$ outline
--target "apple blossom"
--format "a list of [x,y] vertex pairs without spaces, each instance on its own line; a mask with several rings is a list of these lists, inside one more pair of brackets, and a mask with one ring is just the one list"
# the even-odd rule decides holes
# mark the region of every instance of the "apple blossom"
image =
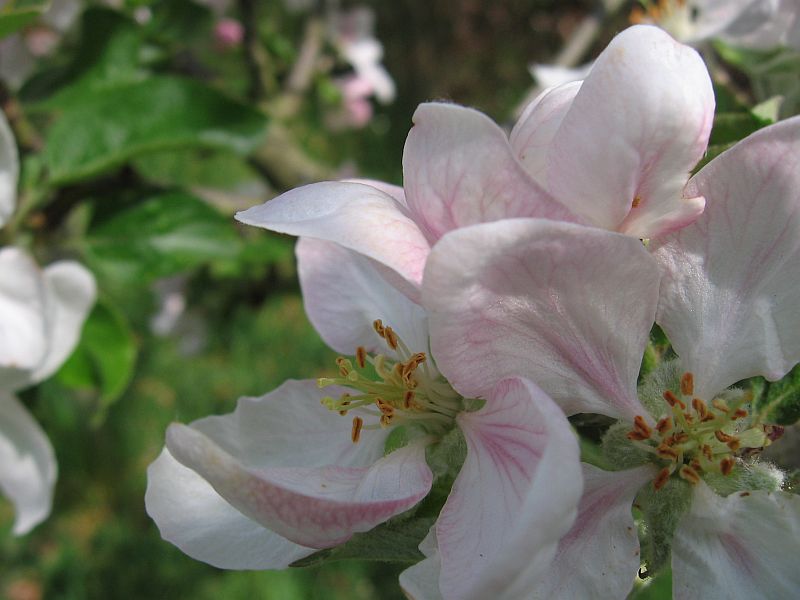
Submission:
[[[532,383],[516,377],[497,383],[479,410],[453,391],[429,354],[426,313],[384,279],[369,259],[330,242],[301,237],[297,249],[300,278],[308,316],[331,348],[354,357],[336,359],[338,376],[314,381],[289,381],[262,398],[241,398],[234,413],[169,427],[166,448],[148,470],[147,510],[165,537],[189,555],[219,567],[245,569],[284,568],[319,549],[335,546],[416,505],[430,490],[434,477],[425,460],[425,447],[457,427],[466,439],[467,457],[432,532],[436,565],[429,558],[403,575],[404,586],[431,585],[444,598],[480,597],[479,589],[513,597],[512,585],[525,586],[544,572],[561,536],[571,527],[581,489],[577,442],[561,410]],[[397,426],[404,427],[410,443],[386,453],[388,437]],[[507,577],[509,565],[520,565],[522,556],[533,565]]]
[[[72,261],[59,261],[41,270],[27,253],[16,247],[0,247],[0,489],[12,502],[17,513],[13,530],[15,534],[24,534],[46,517],[50,511],[56,474],[56,465],[52,448],[44,432],[12,393],[17,390],[30,386],[50,376],[67,358],[77,343],[82,325],[95,297],[94,279],[86,269]],[[14,210],[19,165],[16,146],[5,116],[0,112],[0,224],[5,223]]]
[[583,84],[572,84],[549,91],[531,105],[508,138],[494,122],[475,110],[443,103],[425,103],[416,110],[403,155],[404,189],[385,185],[382,189],[354,182],[325,182],[304,186],[236,215],[241,222],[291,234],[335,241],[384,265],[389,276],[404,281],[403,291],[413,299],[417,297],[426,258],[432,245],[450,230],[478,223],[516,217],[535,217],[595,225],[645,238],[686,224],[702,212],[704,199],[681,194],[690,170],[705,151],[713,115],[713,93],[706,69],[694,50],[678,44],[657,28],[638,25],[618,35],[600,57],[594,70]]
[[[584,466],[585,490],[576,524],[562,541],[548,578],[536,590],[536,596],[623,597],[630,589],[641,558],[630,506],[635,497],[648,525],[647,563],[658,569],[671,552],[675,598],[712,598],[792,597],[800,584],[795,558],[800,530],[800,497],[780,490],[783,475],[751,458],[752,450],[767,446],[769,429],[753,411],[751,392],[726,388],[756,374],[777,381],[800,361],[800,192],[800,118],[791,119],[756,132],[711,162],[689,181],[685,195],[707,198],[706,211],[690,226],[652,239],[646,248],[631,238],[593,228],[533,219],[517,219],[477,225],[446,234],[431,252],[424,275],[423,302],[429,312],[433,353],[455,389],[468,396],[482,396],[494,382],[513,375],[533,378],[568,413],[600,413],[622,420],[610,430],[605,442],[617,472]],[[637,374],[653,320],[666,332],[679,359],[660,368],[637,392]]]

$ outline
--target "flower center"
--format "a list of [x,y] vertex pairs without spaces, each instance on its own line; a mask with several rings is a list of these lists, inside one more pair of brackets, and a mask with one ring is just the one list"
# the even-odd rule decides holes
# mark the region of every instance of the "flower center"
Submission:
[[[352,360],[341,356],[336,359],[339,377],[317,379],[320,388],[335,385],[346,387],[359,393],[346,392],[337,398],[326,396],[321,401],[324,406],[345,416],[352,410],[359,409],[359,416],[354,416],[351,434],[352,443],[358,443],[362,429],[374,429],[403,424],[416,423],[433,430],[445,430],[451,426],[456,415],[464,409],[462,399],[442,377],[428,366],[426,352],[412,352],[392,328],[383,324],[380,319],[373,322],[374,330],[396,354],[397,359],[381,354],[369,355],[363,347],[358,347]],[[377,417],[377,423],[364,425],[364,415]]]
[[714,398],[709,405],[704,400],[694,397],[693,374],[686,372],[680,379],[680,396],[667,389],[663,394],[666,411],[659,419],[654,428],[650,427],[642,416],[635,416],[633,429],[626,435],[633,445],[651,454],[654,462],[662,467],[654,481],[654,489],[661,489],[674,473],[691,484],[697,484],[704,473],[720,473],[725,476],[730,475],[736,464],[736,459],[749,449],[761,448],[769,444],[765,428],[755,420],[747,418],[750,413],[743,407],[750,401],[750,394],[742,393],[727,399],[721,396]]

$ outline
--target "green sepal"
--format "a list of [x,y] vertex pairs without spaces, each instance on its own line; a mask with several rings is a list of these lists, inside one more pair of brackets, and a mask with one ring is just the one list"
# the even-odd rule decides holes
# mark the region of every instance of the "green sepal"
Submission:
[[635,503],[641,510],[644,522],[644,538],[641,545],[643,560],[650,574],[654,575],[670,563],[671,549],[674,533],[682,516],[688,511],[691,503],[692,488],[690,484],[676,477],[670,477],[662,488],[655,490],[652,484],[645,485],[638,495]]
[[767,382],[762,379],[752,385],[756,394],[755,409],[760,416],[763,422],[781,425],[792,425],[800,421],[800,365],[793,368],[784,378],[776,382]]

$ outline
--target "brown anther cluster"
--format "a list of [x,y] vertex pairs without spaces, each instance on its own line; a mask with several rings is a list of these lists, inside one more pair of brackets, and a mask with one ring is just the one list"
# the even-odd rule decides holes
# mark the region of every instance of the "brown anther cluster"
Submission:
[[687,0],[659,0],[656,2],[649,2],[645,10],[638,6],[634,7],[629,14],[629,22],[632,24],[649,24],[656,23],[667,17],[677,8],[681,8],[685,6]]
[[442,384],[433,381],[427,368],[418,369],[428,361],[425,352],[412,353],[390,326],[385,326],[379,319],[372,323],[376,332],[396,354],[399,359],[381,354],[369,355],[364,347],[357,347],[353,361],[341,356],[336,359],[339,377],[318,379],[319,387],[338,385],[360,392],[358,394],[344,393],[337,399],[329,396],[322,398],[321,403],[330,410],[334,410],[343,416],[356,409],[363,409],[362,415],[372,414],[379,418],[379,424],[365,426],[361,416],[354,417],[351,438],[354,443],[359,441],[362,428],[384,428],[398,422],[412,420],[436,421],[442,423],[451,423],[460,406],[457,395],[450,389],[452,396],[442,394]]
[[[749,442],[743,443],[741,435],[736,433],[732,423],[747,416],[749,412],[740,406],[745,400],[744,396],[731,406],[721,398],[715,398],[711,403],[711,407],[701,399],[694,397],[694,379],[692,373],[683,373],[680,382],[680,397],[670,389],[663,392],[663,398],[670,411],[659,419],[652,428],[642,416],[635,417],[633,427],[627,436],[635,446],[650,453],[662,466],[653,483],[656,490],[662,488],[673,473],[692,484],[697,484],[701,479],[703,473],[716,472],[726,476],[732,472],[736,463],[734,453],[750,447],[759,442],[768,443],[766,435],[749,429]],[[668,463],[665,467],[662,460]]]

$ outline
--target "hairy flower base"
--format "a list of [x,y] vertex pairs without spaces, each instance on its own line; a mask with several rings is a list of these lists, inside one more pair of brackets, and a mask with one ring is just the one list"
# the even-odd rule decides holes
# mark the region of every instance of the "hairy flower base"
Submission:
[[667,410],[660,418],[653,429],[642,416],[637,416],[627,438],[637,448],[650,454],[654,463],[661,467],[653,482],[654,488],[659,491],[674,473],[695,486],[704,474],[717,473],[727,476],[731,474],[736,463],[736,457],[748,449],[759,449],[769,445],[770,441],[758,419],[747,420],[749,412],[743,407],[750,401],[751,395],[740,391],[730,390],[712,400],[710,406],[703,400],[694,396],[694,378],[692,373],[686,371],[680,379],[680,397],[671,390],[667,390],[662,394]]
[[[400,360],[394,360],[383,354],[370,355],[362,345],[358,347],[353,361],[341,356],[336,359],[340,377],[317,379],[320,389],[332,385],[343,386],[363,393],[355,395],[346,392],[337,398],[326,396],[321,399],[323,406],[344,416],[350,411],[359,408],[359,416],[354,416],[351,437],[352,443],[358,443],[363,429],[385,428],[391,425],[414,423],[422,425],[433,433],[441,433],[455,425],[455,416],[465,408],[461,398],[444,379],[428,367],[426,352],[412,352],[391,326],[385,326],[379,318],[372,323],[375,331],[397,355]],[[378,424],[364,425],[363,415],[370,415],[379,418]]]

